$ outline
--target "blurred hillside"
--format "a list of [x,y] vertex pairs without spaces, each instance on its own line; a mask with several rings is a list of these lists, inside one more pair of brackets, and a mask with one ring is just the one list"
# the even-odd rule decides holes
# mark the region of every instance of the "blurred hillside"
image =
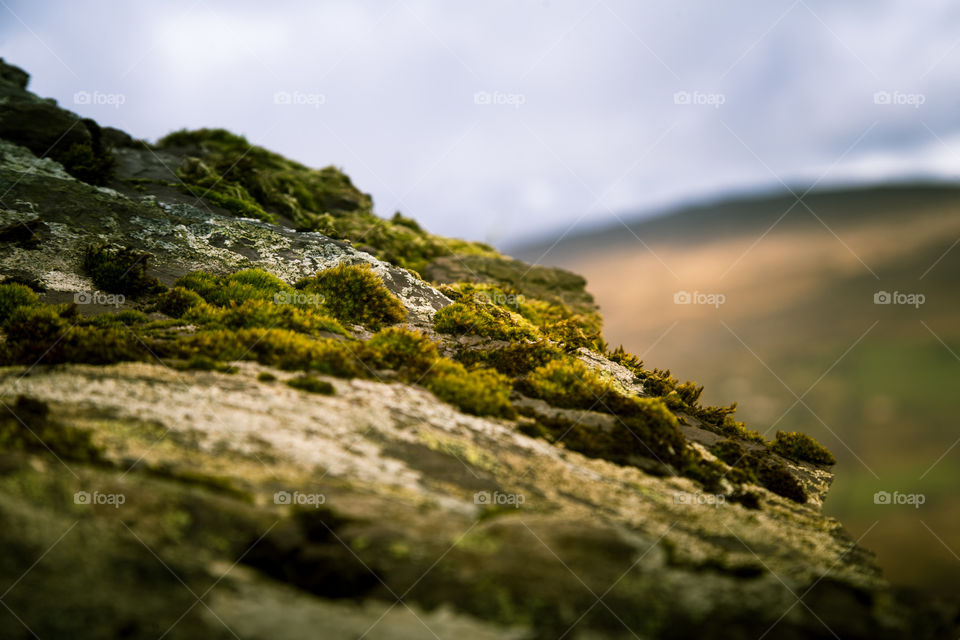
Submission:
[[[943,592],[960,589],[960,532],[952,524],[958,501],[954,489],[960,481],[956,390],[960,381],[960,298],[956,295],[960,274],[960,189],[950,186],[913,184],[814,192],[799,200],[789,193],[737,199],[688,208],[658,218],[581,233],[575,230],[555,245],[553,238],[511,250],[519,259],[566,267],[585,276],[605,318],[605,338],[643,356],[647,366],[670,367],[676,376],[705,384],[705,401],[718,404],[739,401],[739,417],[769,437],[779,430],[804,430],[814,435],[838,455],[838,475],[825,508],[875,552],[889,579]],[[920,506],[874,504],[875,492],[923,493],[926,501]],[[883,291],[916,304],[875,304],[875,296]],[[688,292],[693,304],[675,304],[674,295]]]

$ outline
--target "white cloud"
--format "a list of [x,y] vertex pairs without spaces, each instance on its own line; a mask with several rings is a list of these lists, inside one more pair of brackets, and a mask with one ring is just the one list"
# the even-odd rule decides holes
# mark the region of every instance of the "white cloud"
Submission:
[[[740,187],[819,177],[828,170],[827,180],[954,175],[959,127],[954,116],[960,95],[955,79],[960,68],[960,7],[946,0],[865,2],[754,0],[733,5],[709,0],[662,3],[608,0],[595,4],[567,1],[501,0],[457,6],[443,1],[243,3],[220,1],[135,4],[7,2],[34,33],[12,18],[0,21],[4,56],[34,74],[34,90],[66,102],[79,88],[124,92],[124,108],[84,112],[138,136],[154,138],[181,126],[225,126],[307,164],[343,166],[360,187],[372,192],[381,215],[400,208],[437,232],[498,241],[567,224],[583,216],[592,223],[610,215]],[[922,93],[926,99],[921,109],[875,105],[872,96],[878,90]],[[324,95],[322,107],[282,108],[272,102],[276,91],[299,91]],[[715,96],[708,104],[675,104],[677,90]],[[475,104],[477,91],[502,96],[488,104]]]

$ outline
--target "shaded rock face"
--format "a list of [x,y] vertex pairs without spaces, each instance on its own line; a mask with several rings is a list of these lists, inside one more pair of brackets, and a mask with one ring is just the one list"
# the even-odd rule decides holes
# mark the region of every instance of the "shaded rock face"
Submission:
[[111,129],[112,135],[105,139],[102,130],[96,122],[59,107],[53,100],[39,98],[27,90],[29,75],[21,69],[8,64],[0,58],[0,138],[25,146],[39,157],[50,157],[63,162],[70,173],[83,176],[87,179],[102,173],[102,178],[96,182],[102,184],[110,172],[113,162],[109,147],[115,142],[122,142],[123,138],[116,129]]
[[16,88],[22,89],[26,89],[29,82],[29,74],[18,67],[11,65],[0,59],[0,81],[7,83]]
[[[235,373],[174,369],[157,360],[106,365],[0,366],[0,544],[0,575],[11,588],[2,598],[11,615],[0,612],[1,637],[146,638],[655,638],[955,637],[957,606],[917,603],[889,587],[866,551],[820,510],[833,475],[821,466],[777,458],[807,493],[804,505],[753,485],[757,504],[740,503],[723,483],[712,491],[670,466],[640,455],[620,465],[527,435],[538,422],[564,421],[601,432],[617,427],[616,416],[595,410],[563,409],[514,392],[515,420],[468,415],[421,387],[384,374],[363,380],[320,376],[334,388],[331,395],[310,394],[284,385],[295,373],[250,362],[235,362]],[[26,120],[9,136],[0,129],[0,276],[31,284],[49,303],[67,303],[96,286],[80,266],[84,249],[93,244],[130,245],[150,255],[148,274],[167,284],[195,269],[223,275],[256,265],[288,283],[341,263],[368,264],[408,311],[407,324],[437,339],[446,350],[484,343],[472,336],[457,342],[433,333],[433,314],[452,303],[433,283],[328,236],[232,216],[206,200],[153,184],[146,193],[123,181],[97,187],[75,178],[54,160],[38,158],[31,145],[49,135]],[[436,259],[424,275],[431,282],[514,281],[579,310],[593,310],[580,277],[556,270],[538,270],[508,258]],[[132,180],[174,181],[181,156],[135,144],[125,133],[106,129],[100,135],[114,147],[118,174]],[[584,347],[574,355],[630,398],[649,393],[630,369]],[[677,413],[687,447],[702,460],[721,438],[693,415]],[[12,96],[26,87],[27,74],[0,62],[0,82]],[[0,117],[23,117],[30,109],[1,111],[13,102],[0,102]],[[742,439],[745,451],[764,447]]]
[[79,116],[58,107],[54,101],[41,99],[26,90],[30,77],[25,71],[0,60],[0,137],[26,146],[37,155],[44,155],[56,144],[70,145],[74,143],[91,143],[91,134]]

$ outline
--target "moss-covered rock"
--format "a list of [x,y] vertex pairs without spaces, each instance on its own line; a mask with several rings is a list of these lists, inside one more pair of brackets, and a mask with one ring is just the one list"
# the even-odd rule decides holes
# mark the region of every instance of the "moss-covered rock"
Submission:
[[362,325],[376,330],[385,325],[395,324],[406,318],[406,311],[400,301],[396,299],[384,285],[381,278],[366,264],[354,265],[340,264],[335,267],[319,272],[313,277],[299,280],[295,285],[297,289],[305,293],[319,296],[318,300],[341,322]]
[[[159,637],[158,620],[176,621],[201,592],[215,619],[196,607],[178,622],[170,637],[231,637],[218,618],[244,637],[291,637],[307,628],[315,635],[358,638],[375,628],[389,638],[422,636],[425,623],[443,637],[757,637],[772,628],[790,638],[821,632],[821,620],[842,637],[945,637],[957,609],[917,608],[888,587],[865,552],[819,510],[830,476],[823,451],[798,436],[781,433],[772,445],[733,418],[735,407],[702,406],[700,386],[645,365],[622,349],[607,351],[598,316],[579,276],[511,261],[485,245],[435,237],[401,214],[387,220],[373,214],[372,201],[336,169],[309,170],[220,129],[172,134],[152,150],[117,132],[100,132],[102,149],[115,144],[116,172],[104,190],[69,175],[55,162],[0,139],[0,191],[4,192],[0,273],[0,399],[12,410],[0,416],[0,533],[0,575],[16,586],[3,599],[41,637]],[[22,77],[0,65],[0,138],[18,121],[37,129],[9,134],[33,145],[65,123],[79,124],[53,105],[26,108]],[[130,292],[119,309],[62,305],[90,287]],[[19,621],[0,616],[0,637],[24,635]],[[146,603],[132,598],[146,583],[157,597]],[[113,496],[109,508],[74,496]],[[91,127],[84,125],[77,141],[95,146]],[[448,286],[433,287],[408,269]],[[80,268],[89,247],[95,247],[87,269]],[[161,293],[151,277],[175,288]],[[405,608],[393,607],[402,589]]]
[[426,386],[439,398],[456,406],[465,412],[476,415],[486,415],[504,417],[513,417],[515,412],[510,402],[510,384],[506,377],[494,371],[487,369],[468,371],[462,364],[442,359],[436,363],[426,380]]
[[83,253],[81,267],[99,288],[109,292],[127,295],[134,297],[140,295],[157,291],[160,286],[156,279],[146,274],[150,254],[128,247],[111,247],[104,245],[88,247]]
[[836,465],[836,460],[830,451],[807,434],[796,432],[788,432],[778,431],[771,449],[785,457],[794,460],[808,462],[820,465]]

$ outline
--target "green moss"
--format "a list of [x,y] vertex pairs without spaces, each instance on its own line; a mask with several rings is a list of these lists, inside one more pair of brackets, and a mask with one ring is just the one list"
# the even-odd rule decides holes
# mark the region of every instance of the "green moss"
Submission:
[[89,247],[84,251],[81,264],[83,271],[92,278],[97,287],[105,291],[134,297],[142,294],[156,292],[163,288],[156,279],[146,275],[149,254],[127,247],[118,248],[102,245]]
[[[728,407],[713,407],[697,408],[696,413],[697,417],[704,421],[705,428],[716,433],[730,437],[735,437],[766,445],[767,441],[760,433],[754,430],[747,429],[745,423],[738,421],[733,418],[732,412],[736,410],[736,402]],[[723,418],[717,418],[720,414]]]
[[569,350],[575,350],[581,347],[594,348],[601,342],[599,320],[595,317],[576,314],[561,303],[527,298],[516,289],[488,284],[461,283],[440,286],[441,291],[466,309],[459,308],[446,312],[450,317],[440,316],[440,320],[450,329],[444,332],[460,334],[466,333],[515,341],[519,335],[532,340],[541,335]]
[[398,210],[390,220],[392,223],[406,227],[416,232],[422,232],[423,230],[420,226],[414,219],[404,216]]
[[245,269],[227,276],[221,280],[221,288],[208,297],[210,302],[223,305],[253,300],[262,301],[270,301],[279,300],[278,296],[292,291],[291,287],[272,274],[260,269]]
[[735,466],[741,463],[746,455],[746,451],[741,444],[731,439],[727,439],[717,443],[710,448],[710,452],[729,466]]
[[205,182],[206,184],[187,182],[188,176],[178,174],[184,181],[176,186],[186,194],[201,198],[206,198],[213,204],[219,206],[238,217],[254,219],[273,223],[277,221],[275,216],[263,210],[253,199],[250,195],[235,187],[229,192],[230,185],[219,184],[215,178]]
[[561,357],[561,351],[545,340],[539,340],[535,342],[517,342],[501,348],[486,350],[465,348],[458,354],[457,359],[467,365],[480,365],[489,366],[510,377],[517,377],[525,375],[535,369]]
[[277,380],[276,376],[272,373],[268,372],[262,372],[258,374],[257,379],[259,381],[268,383],[273,382]]
[[534,370],[524,379],[518,383],[518,389],[524,394],[541,399],[556,407],[574,409],[588,409],[604,411],[603,404],[611,396],[612,392],[609,382],[600,377],[598,373],[581,361],[571,357],[565,357],[550,362]]
[[208,302],[221,306],[252,300],[270,301],[281,300],[285,294],[291,294],[293,289],[274,275],[261,269],[245,269],[226,276],[219,276],[201,271],[192,272],[177,279],[174,284],[179,287],[195,292]]
[[642,377],[646,373],[643,367],[644,362],[635,356],[625,351],[621,344],[617,349],[606,354],[606,357],[613,362],[620,364],[628,369],[638,377]]
[[419,332],[390,326],[380,331],[365,343],[365,360],[375,369],[391,369],[403,372],[414,379],[427,373],[440,356],[437,347],[429,338]]
[[239,303],[231,302],[228,306],[218,307],[205,303],[192,307],[183,315],[182,319],[193,324],[234,329],[251,328],[282,328],[313,336],[319,336],[324,332],[345,335],[349,335],[341,324],[321,311],[314,309],[301,309],[286,305],[280,305],[256,299],[249,299]]
[[78,326],[79,317],[71,315],[71,309],[48,306],[34,307],[21,307],[13,312],[4,327],[7,339],[3,346],[3,359],[6,363],[31,365],[40,362],[50,364],[70,362],[93,364],[107,364],[115,362],[146,359],[148,355],[147,349],[128,328],[85,326]]
[[336,392],[334,386],[328,382],[309,375],[302,375],[290,379],[286,381],[287,385],[293,388],[317,394],[328,395],[332,395]]
[[8,319],[15,310],[21,307],[34,307],[40,304],[38,296],[28,287],[22,284],[14,283],[0,284],[0,327]]
[[311,169],[248,142],[245,138],[221,129],[203,129],[194,131],[177,131],[158,141],[160,148],[175,148],[194,154],[180,167],[178,174],[185,182],[205,189],[216,188],[211,193],[226,194],[269,215],[278,214],[287,217],[300,227],[313,229],[311,223],[314,217],[328,212],[339,215],[372,210],[372,202],[369,196],[357,190],[345,174],[333,167],[317,170]]
[[809,462],[820,465],[836,465],[836,460],[832,453],[807,434],[796,432],[786,432],[778,431],[771,449],[781,455],[792,460]]
[[406,309],[402,304],[384,285],[381,279],[372,269],[369,264],[349,265],[341,263],[335,267],[318,272],[315,276],[299,280],[295,286],[302,291],[322,296],[324,306],[341,322],[361,325],[377,330],[383,325],[395,324],[406,318]]
[[426,380],[426,387],[442,400],[456,406],[466,413],[504,417],[512,417],[516,414],[509,400],[510,392],[510,384],[505,376],[489,369],[480,369],[468,371],[462,364],[442,358],[434,367]]
[[348,216],[331,217],[315,216],[310,224],[315,225],[317,230],[332,236],[354,241],[358,246],[385,261],[420,273],[434,260],[440,257],[455,255],[477,255],[498,257],[496,250],[484,244],[433,235],[403,222],[382,219],[369,212],[361,211]]
[[176,286],[159,295],[156,301],[156,308],[158,311],[174,318],[180,318],[190,309],[203,303],[204,299],[197,293],[181,286]]
[[372,198],[355,187],[348,176],[335,167],[311,169],[250,143],[243,137],[219,128],[173,132],[159,141],[157,146],[190,154],[176,173],[184,184],[181,188],[197,197],[203,197],[237,215],[273,221],[281,216],[301,230],[318,231],[333,237],[353,241],[381,259],[420,272],[436,257],[458,254],[467,255],[500,256],[495,250],[486,245],[435,236],[424,231],[411,219],[398,214],[388,221],[373,215]]
[[690,381],[682,383],[667,370],[645,370],[642,361],[626,352],[621,345],[615,351],[605,354],[609,359],[622,365],[631,370],[643,384],[644,392],[653,396],[660,397],[675,411],[688,413],[701,420],[705,428],[716,433],[730,437],[737,437],[762,444],[766,444],[766,440],[756,430],[747,430],[744,423],[737,421],[732,417],[737,408],[736,402],[727,407],[703,406],[698,402],[704,386]]
[[803,487],[790,471],[781,465],[775,464],[767,460],[757,463],[756,474],[761,484],[772,492],[801,504],[806,503],[807,497]]
[[526,434],[544,438],[551,442],[591,457],[599,458],[623,465],[637,464],[639,458],[653,459],[681,470],[685,459],[686,442],[675,417],[661,400],[652,398],[635,399],[631,415],[618,417],[609,428],[599,428],[586,425],[579,421],[558,417],[549,419],[539,418],[536,423],[525,428]]
[[800,503],[806,503],[807,497],[802,485],[784,465],[779,462],[766,450],[756,451],[748,451],[739,443],[731,438],[717,443],[710,448],[711,453],[732,468],[732,472],[725,475],[734,482],[760,484],[772,492]]
[[130,326],[142,324],[149,322],[148,316],[142,312],[137,310],[125,310],[114,313],[108,312],[79,320],[80,325],[92,326],[102,328]]
[[73,428],[51,420],[48,406],[44,402],[21,395],[10,405],[3,403],[0,407],[0,450],[9,451],[22,451],[41,454],[52,454],[62,459],[94,462],[102,460],[101,448],[92,443],[90,431]]
[[191,335],[179,336],[174,339],[154,341],[151,346],[160,357],[187,360],[195,355],[203,355],[219,361],[254,360],[266,366],[273,366],[289,370],[316,371],[341,377],[363,377],[367,372],[351,346],[344,341],[324,338],[316,339],[285,329],[252,328],[233,330],[217,329],[203,330]]
[[681,408],[693,412],[696,406],[703,387],[693,382],[682,383],[667,370],[655,369],[651,371],[642,371],[639,376],[643,382],[645,392],[658,397],[666,397],[674,393],[679,402],[676,408]]
[[79,180],[94,185],[102,185],[107,184],[113,175],[116,165],[116,161],[112,154],[104,148],[96,149],[89,143],[76,143],[63,150],[57,149],[51,154],[54,159],[61,164],[68,173]]
[[183,370],[215,371],[223,373],[232,374],[237,373],[237,368],[233,366],[215,360],[205,355],[193,355],[186,361],[181,363],[177,363],[176,368]]
[[517,340],[538,339],[539,332],[520,316],[490,304],[456,302],[437,311],[434,317],[434,327],[438,332],[459,335],[474,335],[502,340]]
[[724,478],[737,482],[733,476],[739,471],[729,469],[721,462],[705,459],[693,450],[688,450],[679,463],[678,467],[683,475],[697,481],[708,491],[720,493],[723,489],[722,482]]
[[174,284],[176,288],[181,288],[194,292],[203,298],[204,300],[213,301],[214,297],[219,295],[223,278],[203,271],[194,271],[183,276],[177,279]]

